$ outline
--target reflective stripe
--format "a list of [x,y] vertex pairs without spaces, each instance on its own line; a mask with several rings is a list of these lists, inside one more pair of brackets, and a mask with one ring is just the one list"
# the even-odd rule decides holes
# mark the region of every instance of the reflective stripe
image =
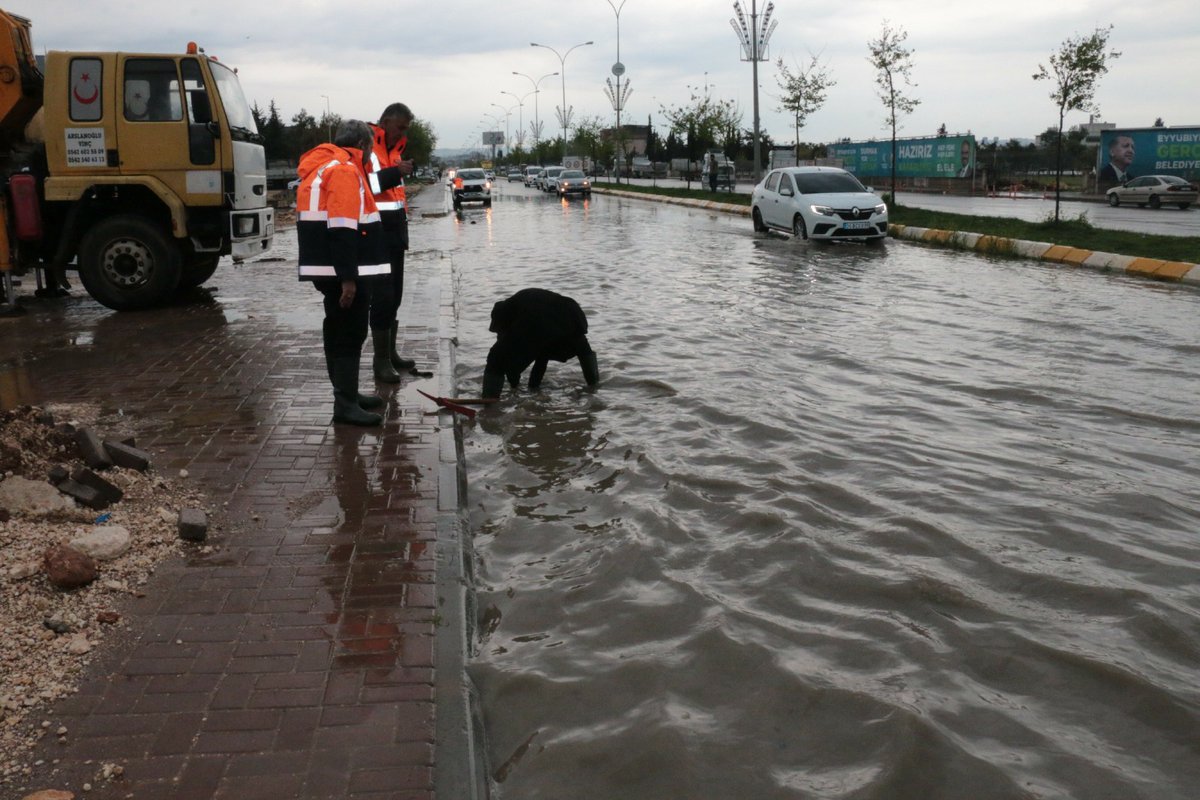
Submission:
[[366,276],[390,274],[391,270],[390,264],[365,265],[358,266],[358,274],[361,276]]
[[[332,266],[322,265],[299,265],[299,273],[300,277],[337,277],[336,269]],[[391,270],[390,264],[363,265],[358,267],[358,276],[360,277],[390,274]]]
[[[376,195],[380,194],[382,191],[376,170],[372,170],[367,176],[370,187],[372,193]],[[372,153],[372,160],[375,161],[374,155]]]
[[328,227],[333,228],[344,228],[357,229],[359,222],[360,221],[353,218],[343,217],[332,217],[328,219]]
[[377,202],[377,206],[380,211],[393,211],[404,210],[405,206],[405,202],[380,201]]
[[328,213],[324,210],[317,211],[301,211],[298,216],[298,219],[302,221],[320,221],[325,222],[328,218]]

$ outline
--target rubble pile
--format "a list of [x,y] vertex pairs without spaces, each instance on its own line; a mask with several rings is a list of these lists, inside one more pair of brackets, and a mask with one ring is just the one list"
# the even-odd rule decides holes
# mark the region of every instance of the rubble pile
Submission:
[[33,768],[23,761],[34,744],[45,736],[69,737],[70,731],[49,721],[51,703],[76,691],[86,667],[101,653],[104,644],[129,630],[121,609],[141,596],[158,563],[205,547],[202,541],[207,530],[206,501],[199,491],[155,473],[148,453],[139,450],[127,431],[102,436],[105,422],[93,408],[78,406],[52,406],[45,409],[26,407],[0,413],[0,785],[21,783]]

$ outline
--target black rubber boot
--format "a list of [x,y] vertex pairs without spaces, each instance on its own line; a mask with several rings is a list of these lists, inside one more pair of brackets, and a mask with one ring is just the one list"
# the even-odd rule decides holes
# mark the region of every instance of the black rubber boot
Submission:
[[357,399],[359,407],[368,410],[372,410],[380,408],[385,405],[385,401],[383,397],[372,395],[366,395],[358,394]]
[[499,398],[503,389],[504,381],[504,374],[499,372],[485,369],[481,394],[482,398]]
[[334,422],[369,427],[382,425],[382,416],[365,410],[360,405],[358,390],[359,357],[338,356],[329,360],[329,369],[334,388]]
[[390,342],[390,332],[387,330],[371,331],[373,347],[372,365],[375,381],[382,383],[394,384],[401,382],[401,377],[394,367],[390,355],[392,351],[392,346]]
[[595,352],[590,350],[579,354],[578,358],[586,381],[589,387],[595,387],[599,381],[598,362]]
[[389,347],[388,352],[391,364],[394,370],[408,370],[413,369],[416,365],[416,361],[399,356],[396,349],[396,344],[398,333],[398,322],[394,321],[391,325],[388,334],[388,339]]

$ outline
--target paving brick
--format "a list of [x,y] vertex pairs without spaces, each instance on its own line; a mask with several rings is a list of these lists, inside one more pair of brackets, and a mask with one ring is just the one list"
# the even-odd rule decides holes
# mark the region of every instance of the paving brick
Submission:
[[92,429],[84,427],[75,431],[75,438],[77,446],[84,461],[88,466],[94,469],[107,469],[113,467],[113,462],[98,435]]
[[110,459],[116,466],[143,471],[149,468],[151,461],[150,454],[137,448],[132,444],[120,441],[103,441],[103,447]]

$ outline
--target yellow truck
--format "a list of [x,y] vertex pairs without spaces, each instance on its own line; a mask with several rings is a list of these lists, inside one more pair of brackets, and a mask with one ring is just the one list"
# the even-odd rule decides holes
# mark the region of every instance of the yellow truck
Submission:
[[119,311],[161,306],[181,288],[199,286],[212,276],[222,255],[239,261],[271,249],[275,211],[267,204],[265,151],[236,72],[190,42],[178,53],[48,52],[43,75],[32,50],[29,20],[0,11],[0,172],[5,188],[0,204],[0,270],[9,299],[14,268],[76,269],[85,288],[99,303]]

